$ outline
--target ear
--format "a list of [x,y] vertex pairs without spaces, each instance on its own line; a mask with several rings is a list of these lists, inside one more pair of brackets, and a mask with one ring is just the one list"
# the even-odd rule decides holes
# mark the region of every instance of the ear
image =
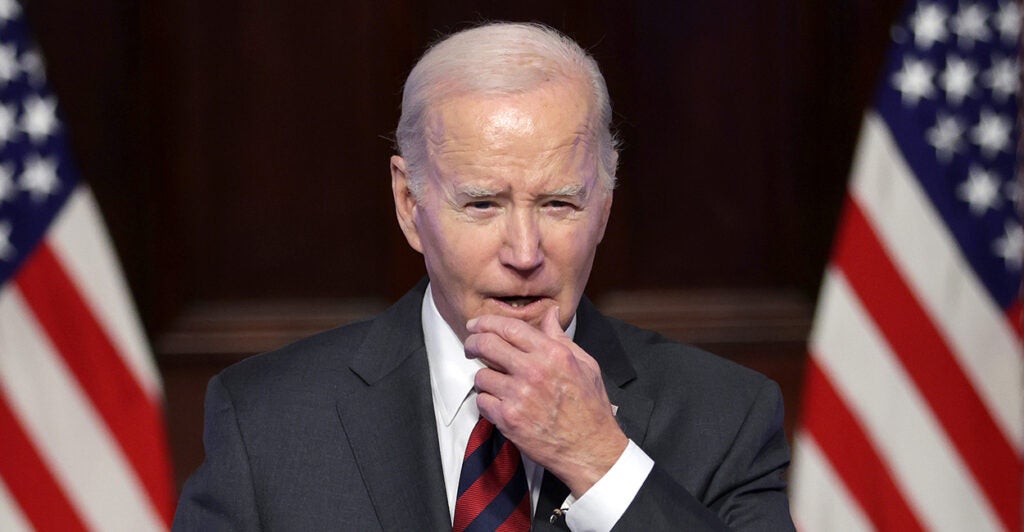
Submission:
[[417,200],[413,194],[410,185],[410,177],[407,170],[406,163],[402,157],[395,155],[390,158],[391,183],[397,219],[400,227],[410,246],[418,252],[422,253],[422,246],[416,223]]

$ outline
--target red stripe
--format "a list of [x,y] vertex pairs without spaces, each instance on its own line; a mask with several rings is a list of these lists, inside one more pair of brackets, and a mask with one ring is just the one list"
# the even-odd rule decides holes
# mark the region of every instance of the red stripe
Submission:
[[84,523],[61,487],[54,479],[50,471],[39,455],[8,404],[5,392],[0,388],[0,466],[0,476],[17,504],[36,530],[58,530],[65,531],[86,530]]
[[464,456],[464,460],[468,459],[479,448],[481,444],[489,439],[493,430],[493,424],[485,418],[481,417],[478,421],[471,433]]
[[1024,469],[1019,456],[998,426],[962,370],[950,348],[896,268],[855,201],[848,201],[838,239],[834,261],[844,272],[850,284],[936,416],[1004,524],[1009,530],[1019,530],[1021,525],[1020,503],[1022,494],[1021,480]]
[[514,475],[521,464],[521,458],[517,448],[510,442],[506,442],[501,448],[488,469],[457,499],[453,527],[457,531],[463,530],[473,522],[476,518],[500,493]]
[[803,426],[811,435],[853,497],[877,529],[908,531],[924,529],[901,492],[894,483],[888,470],[858,419],[853,415],[828,378],[812,356],[807,366],[803,415]]
[[145,489],[153,506],[169,527],[171,521],[173,501],[170,481],[171,477],[161,408],[150,399],[136,380],[47,243],[43,242],[29,257],[18,272],[15,281],[36,318],[114,436]]
[[531,509],[530,494],[528,490],[524,495],[522,501],[507,519],[494,531],[496,532],[514,532],[530,530],[530,521]]

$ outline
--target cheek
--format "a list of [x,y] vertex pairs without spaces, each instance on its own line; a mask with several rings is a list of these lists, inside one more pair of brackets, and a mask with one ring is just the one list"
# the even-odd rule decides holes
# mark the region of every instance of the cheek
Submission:
[[594,231],[589,227],[580,227],[575,230],[563,232],[557,239],[551,240],[547,253],[548,263],[555,267],[557,277],[559,278],[566,296],[578,296],[583,290],[588,280],[596,252],[597,243]]
[[472,278],[482,273],[485,266],[497,257],[500,246],[500,234],[491,226],[483,226],[471,224],[459,220],[443,219],[434,221],[430,231],[432,259],[443,266],[450,274],[465,278]]

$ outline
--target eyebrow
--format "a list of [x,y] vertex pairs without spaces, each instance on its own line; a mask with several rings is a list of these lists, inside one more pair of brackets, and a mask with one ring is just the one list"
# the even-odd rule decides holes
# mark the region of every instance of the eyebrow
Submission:
[[[586,197],[587,193],[587,186],[581,183],[577,183],[563,186],[557,189],[543,193],[541,196],[546,197]],[[467,196],[471,198],[488,198],[501,195],[502,191],[469,184],[456,187],[456,193]]]
[[501,193],[496,190],[473,185],[465,185],[457,188],[456,192],[459,194],[465,195],[471,198],[484,198],[497,196]]
[[582,197],[586,195],[586,186],[581,183],[567,185],[544,194],[546,196],[556,196],[571,197],[578,196]]

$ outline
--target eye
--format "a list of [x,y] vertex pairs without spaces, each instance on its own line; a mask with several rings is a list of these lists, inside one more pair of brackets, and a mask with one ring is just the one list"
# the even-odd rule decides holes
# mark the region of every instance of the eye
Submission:
[[551,208],[558,209],[575,209],[576,207],[574,204],[566,201],[556,200],[552,200],[547,202],[546,206]]
[[467,204],[466,207],[470,209],[481,210],[487,210],[496,207],[496,203],[494,201],[482,200],[474,201]]

